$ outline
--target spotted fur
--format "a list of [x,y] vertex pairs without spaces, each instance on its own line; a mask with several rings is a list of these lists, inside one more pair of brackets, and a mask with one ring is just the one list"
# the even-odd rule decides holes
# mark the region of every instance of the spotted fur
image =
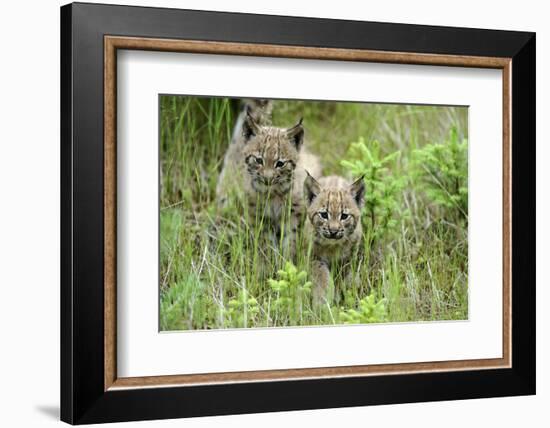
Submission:
[[313,257],[312,270],[313,284],[313,295],[315,303],[319,304],[326,296],[330,278],[330,266],[349,262],[358,249],[362,238],[361,209],[364,203],[365,187],[363,177],[351,184],[341,177],[335,176],[324,177],[317,180],[308,174],[303,186],[304,196],[307,207],[307,218],[305,228],[305,234],[313,243],[312,253]]

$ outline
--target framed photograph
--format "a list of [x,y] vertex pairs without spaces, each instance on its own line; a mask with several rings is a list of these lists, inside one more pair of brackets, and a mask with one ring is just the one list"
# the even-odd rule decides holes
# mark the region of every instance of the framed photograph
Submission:
[[75,424],[535,394],[535,37],[533,33],[75,3],[61,7],[61,420]]

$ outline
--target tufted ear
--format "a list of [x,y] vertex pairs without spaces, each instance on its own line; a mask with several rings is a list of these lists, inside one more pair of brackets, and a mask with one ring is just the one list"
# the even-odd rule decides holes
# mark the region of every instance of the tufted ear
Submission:
[[304,137],[304,129],[302,123],[304,118],[300,118],[300,119],[296,125],[286,130],[286,134],[297,150],[299,151],[302,145]]
[[242,131],[244,138],[245,142],[249,140],[253,136],[257,135],[260,129],[260,127],[256,122],[251,113],[250,105],[247,110],[245,119],[243,123],[243,127]]
[[320,192],[320,184],[306,171],[307,176],[304,182],[304,196],[308,206],[312,203],[315,198]]
[[362,208],[363,204],[364,204],[365,190],[364,175],[357,180],[351,184],[349,190],[352,196],[356,202],[359,208]]

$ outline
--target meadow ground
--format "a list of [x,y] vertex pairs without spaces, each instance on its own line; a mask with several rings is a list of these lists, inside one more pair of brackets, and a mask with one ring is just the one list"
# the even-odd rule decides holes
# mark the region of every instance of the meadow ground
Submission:
[[273,116],[274,126],[289,127],[303,116],[308,149],[321,157],[325,174],[339,174],[349,178],[365,175],[367,194],[363,217],[365,258],[353,262],[351,277],[333,268],[329,305],[314,309],[311,304],[309,247],[299,232],[297,257],[292,262],[280,244],[267,241],[258,226],[246,224],[237,200],[222,211],[216,205],[215,187],[239,108],[238,100],[163,95],[160,99],[160,158],[161,184],[160,207],[160,330],[171,330],[320,325],[347,323],[391,322],[468,319],[468,277],[467,108],[452,107],[286,101],[276,100]]

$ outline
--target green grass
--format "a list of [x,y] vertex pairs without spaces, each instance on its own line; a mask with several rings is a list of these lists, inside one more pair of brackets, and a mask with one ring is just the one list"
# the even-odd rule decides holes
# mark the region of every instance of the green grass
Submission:
[[340,103],[277,101],[274,110],[274,126],[289,126],[303,116],[308,148],[321,157],[325,174],[356,175],[366,173],[367,203],[363,219],[365,256],[352,262],[351,276],[336,267],[332,268],[331,305],[314,309],[311,303],[309,255],[307,240],[299,233],[297,240],[297,257],[292,265],[282,241],[272,242],[261,229],[261,220],[255,225],[247,224],[238,194],[223,212],[218,211],[215,198],[215,187],[239,107],[237,100],[171,96],[162,96],[161,101],[161,183],[160,242],[161,330],[320,325],[347,323],[393,322],[466,319],[468,312],[467,271],[467,170],[467,108]]

